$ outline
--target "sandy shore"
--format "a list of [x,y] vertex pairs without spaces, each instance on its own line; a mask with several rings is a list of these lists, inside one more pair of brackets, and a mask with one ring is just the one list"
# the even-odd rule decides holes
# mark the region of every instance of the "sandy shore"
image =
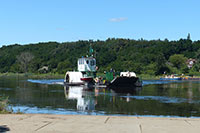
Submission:
[[89,133],[87,132],[96,133],[103,133],[107,132],[120,133],[124,132],[139,133],[200,133],[200,119],[194,118],[162,118],[140,117],[136,117],[114,116],[91,116],[85,115],[87,116],[79,115],[59,115],[37,114],[0,114],[0,132],[8,131],[9,132],[19,132],[19,133],[23,132],[27,133],[28,132],[53,132],[51,133],[66,132],[71,133],[82,132]]

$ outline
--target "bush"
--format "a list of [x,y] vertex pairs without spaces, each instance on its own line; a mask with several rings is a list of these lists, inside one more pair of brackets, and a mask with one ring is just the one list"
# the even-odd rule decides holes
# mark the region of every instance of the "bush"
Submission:
[[0,96],[0,113],[11,113],[12,112],[10,108],[8,106],[8,98],[7,98]]

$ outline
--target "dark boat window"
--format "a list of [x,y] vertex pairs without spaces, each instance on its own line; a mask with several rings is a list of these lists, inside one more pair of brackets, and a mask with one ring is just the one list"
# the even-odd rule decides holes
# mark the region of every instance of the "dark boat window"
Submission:
[[93,60],[90,61],[91,66],[94,66],[95,65],[95,61]]
[[87,59],[86,63],[89,64],[89,61]]

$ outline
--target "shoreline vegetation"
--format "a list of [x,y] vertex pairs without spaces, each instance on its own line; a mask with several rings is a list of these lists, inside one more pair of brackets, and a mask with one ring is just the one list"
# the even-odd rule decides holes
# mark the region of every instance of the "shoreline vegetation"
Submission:
[[[41,74],[37,73],[0,73],[0,78],[3,77],[19,78],[34,79],[64,79],[65,75],[66,74],[50,73]],[[139,77],[142,80],[158,80],[166,75],[157,75],[141,74],[136,74],[138,78]],[[97,73],[97,76],[102,76],[105,74],[101,73]],[[193,76],[196,78],[200,78],[200,76]],[[186,76],[190,76],[188,75],[183,75]]]
[[19,110],[17,112],[13,112],[12,106],[11,108],[9,105],[9,98],[4,96],[0,96],[0,114],[22,114],[24,113]]
[[0,114],[8,114],[13,113],[11,108],[9,108],[9,106],[7,105],[9,105],[8,101],[8,97],[0,96]]
[[64,76],[66,75],[62,74],[56,74],[50,73],[42,74],[28,73],[0,73],[0,77],[16,77],[23,78],[38,79],[64,79]]
[[[22,78],[37,79],[64,79],[65,75],[66,74],[61,74],[49,73],[43,74],[27,73],[0,73],[0,77],[17,77]],[[143,80],[157,80],[161,78],[163,76],[159,75],[159,76],[144,74],[136,75],[139,77]],[[102,73],[97,73],[97,76],[101,76],[104,74]]]

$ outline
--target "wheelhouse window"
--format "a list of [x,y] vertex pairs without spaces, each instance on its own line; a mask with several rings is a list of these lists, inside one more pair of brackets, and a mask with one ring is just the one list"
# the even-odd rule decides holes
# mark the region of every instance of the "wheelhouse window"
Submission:
[[79,59],[79,64],[81,64],[79,65],[84,64],[84,59]]
[[91,60],[90,63],[91,66],[94,66],[96,64],[95,60]]

